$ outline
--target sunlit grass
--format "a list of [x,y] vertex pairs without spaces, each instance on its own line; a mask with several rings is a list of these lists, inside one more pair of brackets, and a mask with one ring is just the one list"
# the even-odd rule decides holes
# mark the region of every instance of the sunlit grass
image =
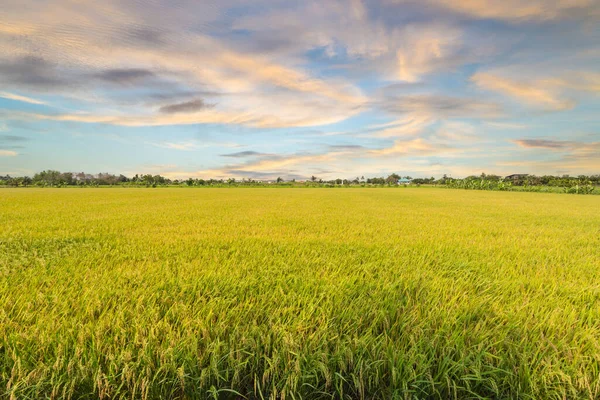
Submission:
[[600,398],[600,198],[531,193],[482,192],[417,188],[377,189],[115,189],[0,189],[0,397],[29,398],[239,398],[325,399],[330,398]]

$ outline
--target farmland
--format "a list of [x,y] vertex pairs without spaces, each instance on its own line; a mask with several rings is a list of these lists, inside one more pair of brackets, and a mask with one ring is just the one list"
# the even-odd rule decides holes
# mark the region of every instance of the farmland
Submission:
[[0,398],[283,398],[287,399],[374,398],[600,398],[600,197],[538,193],[471,191],[429,188],[349,189],[190,189],[186,188],[26,189],[0,189]]

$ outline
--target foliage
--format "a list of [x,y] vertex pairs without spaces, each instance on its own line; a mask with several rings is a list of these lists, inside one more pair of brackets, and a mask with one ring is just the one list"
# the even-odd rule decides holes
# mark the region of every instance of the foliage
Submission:
[[241,180],[233,178],[225,179],[215,179],[189,178],[185,180],[171,179],[160,175],[138,174],[131,178],[121,175],[102,173],[94,175],[82,172],[76,173],[48,170],[35,174],[33,178],[26,177],[0,177],[0,186],[25,187],[33,185],[41,187],[63,187],[67,186],[96,187],[102,186],[151,187],[185,186],[190,187],[271,187],[275,185],[279,187],[384,187],[408,186],[402,179],[410,180],[412,185],[416,186],[427,185],[446,186],[452,188],[484,190],[550,192],[584,194],[600,194],[600,190],[595,189],[600,185],[600,175],[571,177],[567,175],[552,177],[554,176],[515,175],[504,178],[497,175],[487,175],[483,173],[479,176],[472,176],[462,179],[455,179],[446,175],[437,180],[433,177],[427,178],[413,178],[393,173],[385,177],[364,178],[364,176],[347,179],[340,178],[324,180],[313,175],[304,181],[286,180],[282,177],[271,180],[261,180],[246,178]]
[[558,192],[553,188],[562,188],[562,192],[574,194],[592,194],[600,192],[595,186],[598,182],[597,176],[580,176],[576,178],[565,176],[561,178],[527,176],[514,179],[504,178],[494,175],[487,175],[483,174],[479,177],[471,176],[464,179],[458,179],[446,178],[446,185],[450,188],[454,188],[476,190],[489,190],[508,191],[512,190],[536,192]]
[[600,398],[600,290],[597,279],[600,267],[599,198],[558,196],[544,194],[438,190],[424,187],[417,190],[227,189],[199,190],[166,189],[153,191],[126,189],[1,190],[0,203],[0,398],[133,398],[312,399],[505,398]]

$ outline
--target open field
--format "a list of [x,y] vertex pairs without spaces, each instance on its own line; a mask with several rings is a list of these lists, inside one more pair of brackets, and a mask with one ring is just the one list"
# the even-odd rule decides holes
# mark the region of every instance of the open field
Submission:
[[600,197],[414,188],[380,189],[115,189],[0,189],[0,398],[238,398],[236,392],[248,398],[322,399],[335,398],[600,398]]

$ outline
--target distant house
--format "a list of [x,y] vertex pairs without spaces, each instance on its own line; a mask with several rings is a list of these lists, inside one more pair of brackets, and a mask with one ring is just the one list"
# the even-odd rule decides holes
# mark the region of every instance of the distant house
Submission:
[[412,180],[410,179],[402,178],[398,180],[398,184],[401,185],[411,184]]
[[529,175],[527,174],[514,174],[512,175],[507,176],[503,179],[508,180],[513,180],[511,181],[523,179],[527,177]]

